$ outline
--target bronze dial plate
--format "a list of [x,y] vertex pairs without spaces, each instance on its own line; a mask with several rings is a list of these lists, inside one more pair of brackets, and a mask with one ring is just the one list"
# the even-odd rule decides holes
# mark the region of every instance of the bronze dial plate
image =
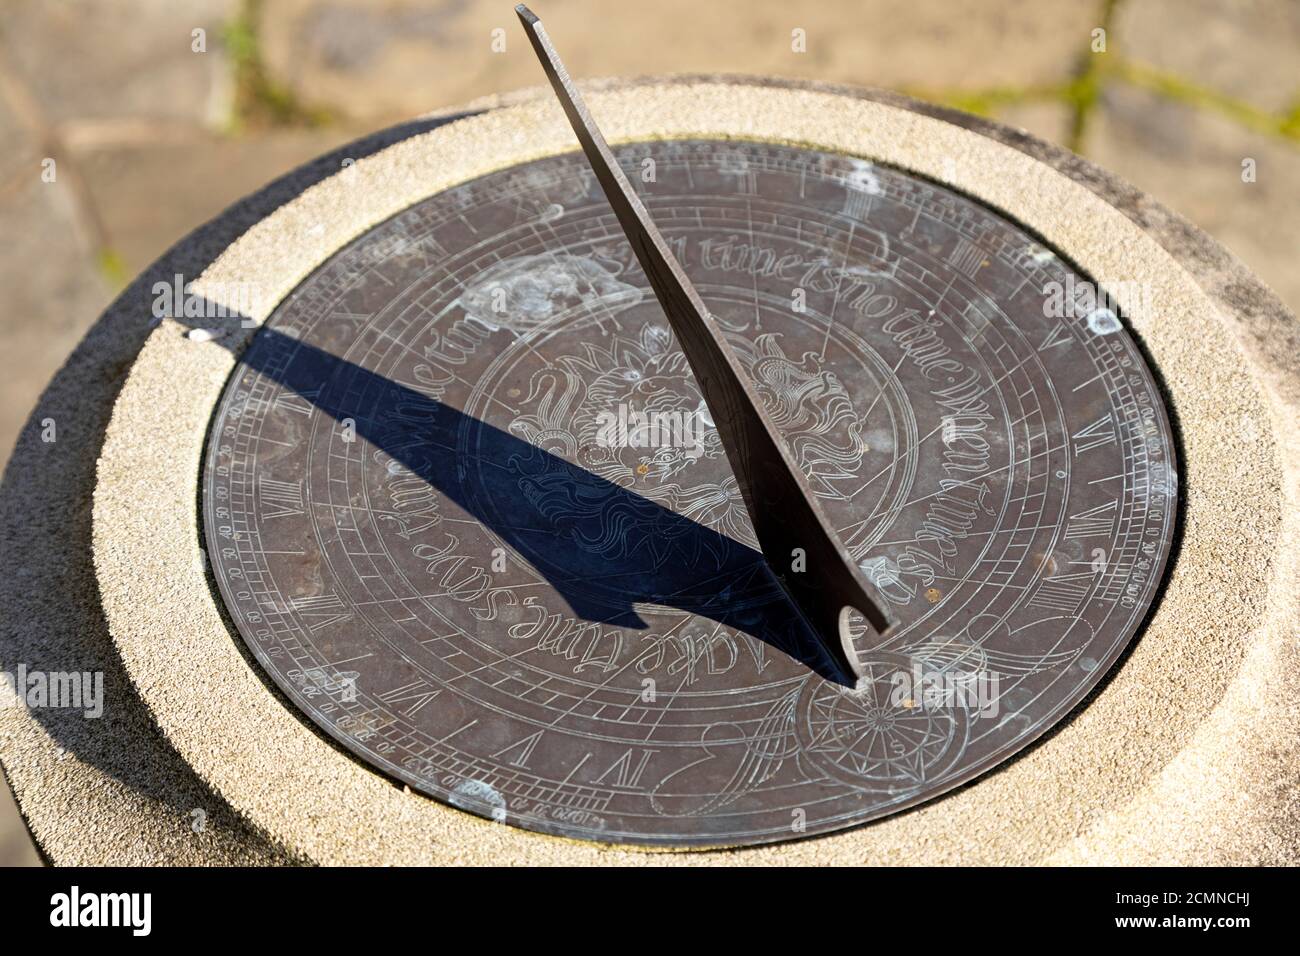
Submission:
[[789,607],[756,549],[748,517],[689,370],[586,162],[577,152],[510,168],[436,195],[378,226],[331,258],[281,304],[241,358],[211,426],[203,484],[204,531],[214,576],[235,629],[272,680],[307,717],[366,763],[428,795],[511,825],[595,841],[694,846],[762,843],[833,831],[910,807],[975,777],[1037,738],[1087,695],[1138,631],[1158,591],[1174,534],[1177,486],[1173,436],[1156,382],[1125,325],[1086,277],[1003,215],[933,183],[855,158],[769,143],[676,141],[621,146],[617,156],[745,366],[840,535],[900,623],[882,647],[860,648],[868,673],[858,689],[843,687]]

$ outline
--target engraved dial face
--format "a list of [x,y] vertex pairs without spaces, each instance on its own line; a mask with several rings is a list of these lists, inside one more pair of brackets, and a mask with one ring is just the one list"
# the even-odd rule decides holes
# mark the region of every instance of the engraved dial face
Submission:
[[858,648],[867,672],[857,688],[844,687],[794,613],[759,552],[739,491],[688,366],[584,158],[574,153],[503,170],[430,198],[373,229],[329,260],[280,305],[241,358],[211,426],[203,484],[203,523],[215,581],[239,637],[300,712],[367,764],[427,795],[510,825],[578,838],[647,844],[740,845],[796,838],[870,821],[947,791],[1015,753],[1078,705],[1138,631],[1158,590],[1175,527],[1177,480],[1172,432],[1154,378],[1125,326],[1088,278],[1004,216],[933,183],[851,157],[771,144],[692,141],[628,145],[615,152],[719,323],[841,537],[898,624],[878,646]]

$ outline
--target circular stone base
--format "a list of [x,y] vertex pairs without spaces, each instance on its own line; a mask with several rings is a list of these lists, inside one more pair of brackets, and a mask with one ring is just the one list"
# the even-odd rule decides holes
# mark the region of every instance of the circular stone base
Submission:
[[[589,105],[612,142],[692,137],[791,142],[855,155],[941,180],[1017,219],[1113,289],[1162,379],[1180,436],[1184,505],[1181,540],[1163,598],[1144,633],[1087,704],[1003,769],[924,807],[835,836],[763,848],[670,855],[554,839],[486,821],[399,788],[342,752],[293,711],[250,662],[222,614],[199,551],[198,482],[205,431],[247,330],[235,319],[202,321],[225,332],[219,341],[199,342],[170,320],[147,334],[151,281],[198,275],[194,290],[221,304],[228,289],[255,290],[251,319],[259,322],[315,267],[366,229],[430,194],[508,165],[574,149],[572,134],[552,97],[527,92],[489,110],[390,142],[325,179],[326,164],[306,168],[187,239],[111,308],[41,402],[6,474],[1,608],[14,625],[0,649],[4,661],[97,661],[106,672],[111,716],[98,725],[22,711],[0,711],[0,751],[37,839],[58,862],[115,862],[112,839],[139,833],[138,859],[162,862],[479,863],[768,863],[1294,862],[1298,854],[1294,789],[1300,734],[1297,655],[1298,381],[1294,360],[1281,344],[1298,336],[1295,318],[1209,238],[1084,161],[1017,132],[881,94],[715,77],[594,86]],[[41,446],[38,422],[56,406],[70,421],[56,446]],[[95,456],[92,580],[83,556],[92,535],[86,508]],[[67,832],[85,826],[88,812],[104,822],[104,836]],[[39,637],[63,634],[58,654],[44,652]],[[60,560],[82,569],[82,577],[57,578]],[[103,412],[126,372],[108,427]],[[192,811],[205,809],[206,828],[194,832]]]

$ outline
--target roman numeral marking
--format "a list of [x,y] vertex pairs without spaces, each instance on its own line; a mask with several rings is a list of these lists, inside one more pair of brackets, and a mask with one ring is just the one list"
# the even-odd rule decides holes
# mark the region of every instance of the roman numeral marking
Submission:
[[634,767],[632,762],[634,750],[630,748],[595,780],[596,784],[604,784],[612,775],[613,779],[610,785],[621,788],[637,788],[651,756],[658,751],[652,750],[643,750],[639,761]]
[[313,409],[322,389],[318,387],[310,390],[303,390],[302,393],[286,391],[277,395],[273,403],[273,407],[278,410],[296,413],[308,417],[312,414]]
[[1109,412],[1096,421],[1077,432],[1071,437],[1075,444],[1075,456],[1091,449],[1116,442],[1117,438],[1112,417]]
[[947,260],[949,264],[969,278],[973,278],[985,259],[985,253],[980,247],[964,237],[959,237],[956,246],[949,255]]
[[335,593],[292,598],[290,602],[292,607],[303,619],[310,631],[315,632],[351,617],[351,612],[344,603]]
[[1067,327],[1064,322],[1059,322],[1051,331],[1038,347],[1037,352],[1045,352],[1054,347],[1066,344],[1074,340]]
[[304,513],[302,481],[288,482],[259,476],[258,483],[260,506],[260,514],[265,518],[276,518],[290,516],[299,516]]
[[500,759],[505,758],[507,754],[514,754],[505,760],[512,766],[524,768],[545,731],[538,731],[492,754],[493,759]]
[[842,210],[844,214],[859,220],[866,220],[871,206],[872,198],[870,194],[850,187],[846,192]]
[[379,700],[386,705],[394,706],[402,703],[411,702],[408,707],[398,708],[403,714],[410,716],[422,709],[429,702],[441,694],[441,689],[437,689],[422,679],[417,680],[402,686],[388,690],[377,695]]
[[1113,500],[1104,504],[1075,515],[1071,515],[1067,521],[1064,538],[1073,539],[1100,536],[1111,538],[1117,507],[1117,501]]
[[434,239],[426,236],[422,238],[419,242],[418,248],[426,258],[426,263],[431,258],[435,261],[439,261],[447,258],[448,253],[445,247]]
[[1044,578],[1034,596],[1028,603],[1028,606],[1074,614],[1092,585],[1093,574],[1089,572]]

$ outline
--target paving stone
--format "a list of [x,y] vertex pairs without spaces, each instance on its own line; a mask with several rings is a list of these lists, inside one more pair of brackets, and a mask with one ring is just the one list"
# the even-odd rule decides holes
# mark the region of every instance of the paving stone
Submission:
[[283,173],[355,137],[356,132],[338,126],[318,131],[280,131],[249,139],[205,137],[179,142],[164,142],[147,149],[129,147],[94,150],[78,155],[78,163],[106,227],[110,247],[120,258],[127,277],[134,276],[180,238],[230,205]]
[[[888,0],[830,0],[797,6],[778,0],[660,0],[654,4],[618,5],[586,1],[545,4],[540,11],[570,70],[578,77],[683,72],[763,73],[878,86],[941,89],[1052,83],[1067,79],[1095,24],[1096,4],[1062,0],[1028,3],[1011,0],[914,0],[903,6]],[[279,0],[265,8],[260,29],[261,46],[270,75],[310,105],[334,108],[357,118],[405,117],[495,92],[544,83],[544,78],[510,5],[490,0],[454,0],[438,3],[409,0]],[[805,30],[806,53],[792,52],[792,30]],[[504,30],[505,52],[492,51],[493,29]]]
[[[220,42],[222,25],[234,15],[238,0],[26,0],[7,0],[0,26],[0,40],[10,59],[30,87],[48,122],[111,117],[146,117],[220,126],[229,118],[233,92],[230,67]],[[192,52],[192,30],[206,30],[206,53]]]
[[1283,0],[1235,0],[1230,4],[1220,0],[1132,0],[1120,4],[1114,31],[1115,51],[1136,61],[1175,73],[1218,92],[1236,97],[1263,109],[1278,111],[1291,107],[1300,95],[1300,71],[1297,67],[1297,53],[1300,49],[1300,4]]
[[0,141],[6,145],[0,152],[0,198],[9,189],[17,187],[15,180],[27,174],[39,178],[40,171],[38,146],[32,133],[17,117],[4,98],[0,95]]
[[[49,184],[40,181],[39,159],[33,151],[23,159],[31,175],[19,170],[0,179],[0,235],[6,240],[0,259],[0,353],[4,358],[4,374],[0,376],[0,465],[6,460],[18,433],[50,378],[112,297],[113,291],[95,263],[86,237],[78,228],[66,179]],[[181,236],[274,177],[352,137],[355,131],[336,129],[323,134],[279,133],[254,141],[200,139],[141,148],[104,149],[75,157],[127,274],[134,275]],[[39,861],[6,789],[0,783],[0,865],[30,865]],[[0,109],[0,125],[7,115]]]
[[0,202],[0,235],[5,243],[0,259],[0,312],[5,318],[0,324],[0,353],[5,359],[5,374],[0,377],[0,460],[7,459],[19,429],[31,412],[42,389],[111,298],[110,289],[97,270],[84,233],[80,230],[65,179],[44,184],[37,175],[19,186]]
[[40,865],[40,860],[21,819],[7,784],[0,778],[0,867],[36,866]]
[[[27,173],[7,163],[0,184],[0,235],[5,238],[0,260],[0,356],[4,356],[4,374],[0,376],[0,468],[6,462],[21,427],[49,380],[111,297],[108,288],[97,273],[74,221],[66,184],[40,182],[39,165],[33,164]],[[6,784],[0,778],[0,866],[36,866],[40,862]],[[32,150],[19,166],[37,158]],[[0,111],[0,130],[7,131]]]
[[[1249,130],[1221,115],[1118,84],[1107,89],[1088,136],[1087,155],[1149,193],[1213,235],[1271,286],[1293,311],[1300,312],[1300,274],[1295,267],[1295,254],[1300,245],[1300,146]],[[1256,182],[1242,182],[1242,161],[1248,157],[1256,161]]]
[[993,113],[993,118],[1007,125],[1022,129],[1038,137],[1063,146],[1069,146],[1072,110],[1061,102],[1025,102],[1001,108]]

